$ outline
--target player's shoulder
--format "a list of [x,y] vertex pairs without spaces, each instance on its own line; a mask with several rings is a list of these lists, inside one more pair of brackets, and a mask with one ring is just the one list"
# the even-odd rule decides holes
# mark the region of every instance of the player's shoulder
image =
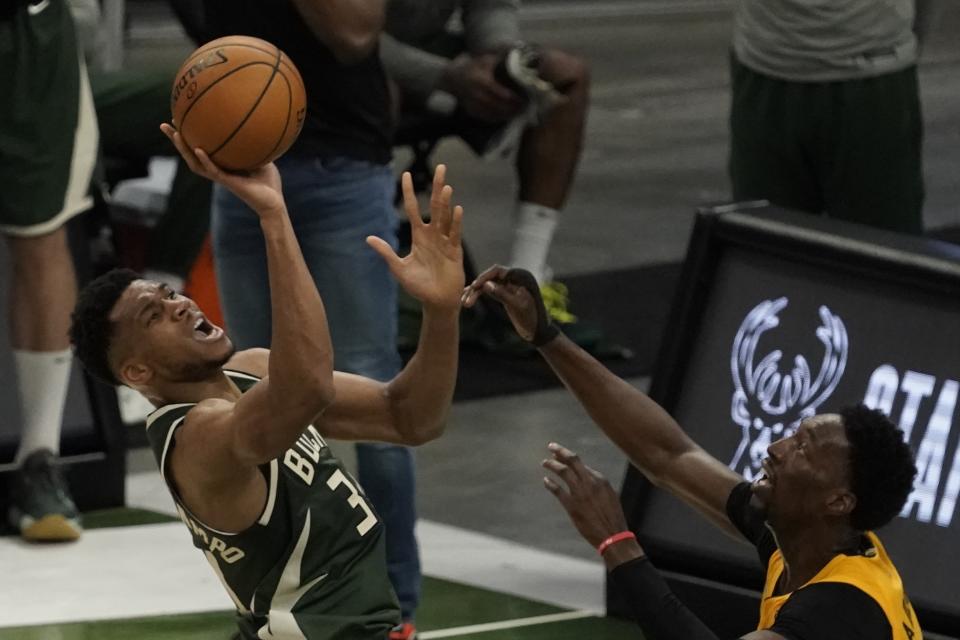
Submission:
[[255,376],[259,378],[265,377],[268,374],[270,350],[265,348],[253,348],[236,352],[225,364],[224,369]]

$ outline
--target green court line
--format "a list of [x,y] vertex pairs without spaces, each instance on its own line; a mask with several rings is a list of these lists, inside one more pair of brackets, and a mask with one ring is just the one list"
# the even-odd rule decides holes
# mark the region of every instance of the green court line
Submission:
[[175,517],[143,509],[129,508],[116,508],[87,512],[82,515],[83,527],[88,530],[115,527],[165,523],[178,520]]
[[[145,509],[122,507],[84,512],[82,516],[82,526],[87,530],[115,527],[164,523],[176,521],[177,518]],[[5,524],[0,531],[0,536],[7,536],[16,535],[15,531]]]
[[[68,623],[0,629],[0,640],[128,640],[134,638],[141,640],[172,640],[229,639],[235,630],[232,612],[177,615],[134,619]],[[530,617],[560,612],[565,610],[551,605],[444,580],[425,577],[423,587],[423,603],[418,615],[418,628],[422,630],[439,629]],[[149,589],[149,581],[131,588]]]
[[[18,628],[0,629],[0,640],[229,640],[235,630],[231,612],[215,612],[128,620],[65,624]],[[590,617],[585,618],[452,636],[460,640],[581,640],[585,638],[592,640],[643,639],[636,625],[620,620]],[[461,602],[461,607],[468,611],[472,606],[472,602]],[[428,625],[421,621],[419,628],[425,630]],[[430,615],[424,611],[424,619]]]

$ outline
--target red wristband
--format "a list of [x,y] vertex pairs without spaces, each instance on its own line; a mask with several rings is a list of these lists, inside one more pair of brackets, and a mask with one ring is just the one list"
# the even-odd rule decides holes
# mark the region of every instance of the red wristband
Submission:
[[599,554],[602,555],[607,548],[612,545],[619,542],[630,539],[636,539],[634,532],[627,530],[614,534],[603,541],[597,548]]

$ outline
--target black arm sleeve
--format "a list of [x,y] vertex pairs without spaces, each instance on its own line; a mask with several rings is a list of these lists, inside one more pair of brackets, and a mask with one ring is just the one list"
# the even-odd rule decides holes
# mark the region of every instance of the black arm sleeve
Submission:
[[646,556],[620,565],[609,574],[612,582],[632,608],[631,617],[639,624],[645,635],[661,640],[720,640],[717,636],[680,601],[660,574]]
[[752,494],[749,483],[743,482],[735,486],[728,498],[726,509],[728,517],[741,534],[756,547],[760,562],[765,570],[768,566],[770,557],[776,549],[776,542],[772,533],[766,525],[762,510],[752,503]]
[[878,603],[863,591],[849,584],[822,582],[800,589],[791,596],[779,611],[773,626],[770,630],[789,640],[892,640],[892,631],[886,616]]

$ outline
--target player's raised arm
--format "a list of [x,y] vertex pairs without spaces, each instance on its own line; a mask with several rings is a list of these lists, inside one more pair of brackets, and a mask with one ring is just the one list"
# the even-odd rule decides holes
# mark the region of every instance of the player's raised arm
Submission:
[[726,504],[733,487],[744,479],[692,441],[667,412],[645,394],[615,375],[589,354],[560,333],[550,323],[542,302],[536,280],[526,271],[494,266],[483,273],[463,292],[465,306],[472,306],[481,295],[487,295],[503,304],[519,335],[539,348],[541,354],[558,376],[585,408],[593,420],[651,482],[673,493],[699,510],[713,522],[728,532],[737,533],[726,514]]
[[[202,151],[191,152],[171,127],[164,125],[164,131],[173,141],[193,171],[222,184],[246,202],[259,217],[265,241],[271,298],[272,338],[267,377],[233,403],[220,400],[205,401],[191,411],[180,437],[196,437],[204,440],[208,448],[222,449],[222,456],[208,456],[208,462],[230,463],[231,459],[250,465],[269,461],[291,446],[304,430],[333,400],[333,353],[323,303],[305,263],[286,211],[279,173],[272,163],[244,175],[226,173],[215,166]],[[189,427],[199,421],[203,429]],[[209,473],[216,475],[218,469],[208,468]]]
[[425,222],[420,215],[409,172],[402,177],[404,206],[412,231],[412,246],[410,254],[401,259],[383,239],[371,237],[366,240],[383,258],[403,288],[421,303],[423,311],[421,331],[417,351],[401,372],[389,382],[383,383],[338,372],[335,379],[337,399],[316,425],[322,433],[342,439],[383,441],[414,445],[437,438],[444,429],[457,377],[460,297],[464,283],[463,260],[461,244],[462,208],[451,204],[452,188],[445,184],[446,167],[439,164],[435,174],[430,204],[431,222]]

